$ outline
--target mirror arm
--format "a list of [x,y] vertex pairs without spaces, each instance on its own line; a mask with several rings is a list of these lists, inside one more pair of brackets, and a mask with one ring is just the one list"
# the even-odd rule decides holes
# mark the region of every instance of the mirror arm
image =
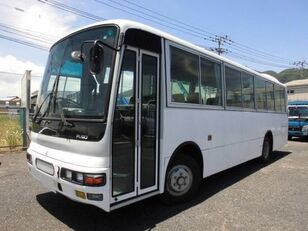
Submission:
[[118,48],[118,49],[111,46],[97,39],[98,40],[87,40],[83,42],[82,43],[80,52],[81,52],[80,60],[83,62],[84,62],[84,57],[82,56],[83,52],[84,45],[86,44],[93,43],[94,45],[96,44],[102,48],[104,48],[104,46],[109,48],[115,51],[120,51],[121,49],[122,48]]
[[95,40],[94,43],[95,44],[96,44],[102,48],[107,47],[115,51],[120,51],[120,48],[118,49],[111,46],[99,40]]

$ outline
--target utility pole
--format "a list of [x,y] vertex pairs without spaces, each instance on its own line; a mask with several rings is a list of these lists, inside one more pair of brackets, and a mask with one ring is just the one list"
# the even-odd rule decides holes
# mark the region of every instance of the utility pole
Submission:
[[219,55],[223,54],[224,53],[228,53],[229,51],[229,50],[222,47],[222,46],[226,44],[230,45],[233,42],[228,35],[223,35],[225,36],[215,36],[215,38],[213,38],[211,37],[210,41],[217,43],[218,47],[214,48],[210,48],[210,50],[215,52]]
[[304,60],[300,61],[293,62],[293,65],[296,65],[300,71],[300,76],[303,80],[304,76],[304,69],[305,65],[307,65],[308,63]]

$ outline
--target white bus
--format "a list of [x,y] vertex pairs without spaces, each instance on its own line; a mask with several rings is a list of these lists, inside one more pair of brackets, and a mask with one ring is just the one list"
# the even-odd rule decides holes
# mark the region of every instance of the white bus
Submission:
[[74,32],[58,41],[51,47],[38,99],[38,105],[33,121],[30,146],[27,151],[28,166],[33,176],[49,189],[78,202],[90,204],[109,211],[161,193],[165,201],[174,202],[186,200],[196,192],[201,179],[257,157],[264,161],[268,160],[272,151],[281,147],[287,142],[288,120],[286,109],[286,87],[271,76],[261,74],[190,43],[148,26],[127,20],[111,20],[95,24]]

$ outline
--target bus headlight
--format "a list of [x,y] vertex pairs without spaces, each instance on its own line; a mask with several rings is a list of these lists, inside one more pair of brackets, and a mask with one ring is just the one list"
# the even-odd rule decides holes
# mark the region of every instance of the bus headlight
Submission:
[[302,132],[308,132],[308,125],[304,125],[302,128]]
[[102,186],[106,184],[106,175],[105,173],[99,174],[83,173],[67,169],[63,168],[61,169],[61,173],[60,175],[61,179],[77,184],[81,185],[90,186],[96,186],[94,187]]

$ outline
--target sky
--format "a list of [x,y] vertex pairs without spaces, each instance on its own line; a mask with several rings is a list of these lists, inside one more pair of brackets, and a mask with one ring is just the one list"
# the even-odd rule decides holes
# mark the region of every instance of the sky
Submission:
[[20,96],[22,74],[27,70],[32,70],[32,80],[31,91],[38,90],[48,56],[48,48],[57,40],[71,31],[104,19],[129,19],[144,23],[209,49],[217,47],[217,42],[212,42],[218,36],[223,36],[227,35],[229,39],[223,47],[229,51],[222,55],[258,71],[272,70],[279,72],[287,68],[297,67],[292,64],[297,61],[308,60],[308,16],[307,12],[308,6],[308,1],[304,0],[249,0],[198,0],[192,1],[182,0],[80,0],[0,0],[0,99],[9,96],[16,95]]

